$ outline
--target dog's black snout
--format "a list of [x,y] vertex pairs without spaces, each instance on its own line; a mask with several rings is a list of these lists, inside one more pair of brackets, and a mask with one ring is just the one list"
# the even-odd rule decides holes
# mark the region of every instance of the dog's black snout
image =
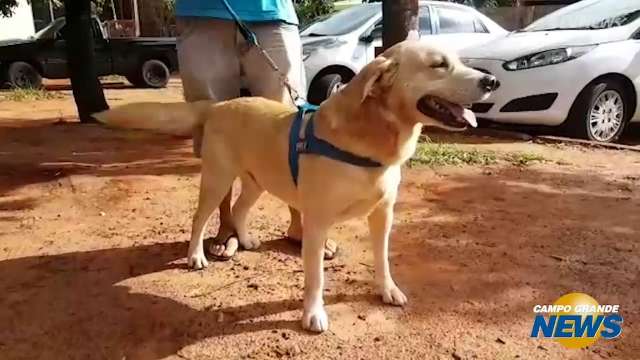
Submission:
[[479,83],[479,87],[483,90],[487,92],[495,91],[496,90],[500,87],[500,83],[495,76],[489,75],[487,75],[480,79]]

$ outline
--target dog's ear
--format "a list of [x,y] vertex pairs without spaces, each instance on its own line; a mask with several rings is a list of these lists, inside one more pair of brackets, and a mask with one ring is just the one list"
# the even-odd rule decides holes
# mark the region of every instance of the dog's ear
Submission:
[[368,97],[378,97],[391,87],[397,76],[399,68],[399,63],[393,59],[388,59],[380,56],[364,68],[365,75],[365,79],[361,101],[364,101]]

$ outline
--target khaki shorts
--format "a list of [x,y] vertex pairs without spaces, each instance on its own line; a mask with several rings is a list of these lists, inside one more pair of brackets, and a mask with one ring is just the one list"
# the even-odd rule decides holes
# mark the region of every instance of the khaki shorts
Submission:
[[[278,74],[274,71],[256,48],[249,46],[239,33],[234,22],[225,20],[196,18],[178,18],[179,36],[177,46],[180,69],[186,102],[210,99],[221,101],[239,97],[243,85],[254,96],[260,96],[283,102],[292,101]],[[284,23],[249,23],[248,27],[256,34],[259,42],[301,96],[306,96],[306,88],[302,57],[302,47],[297,26]]]

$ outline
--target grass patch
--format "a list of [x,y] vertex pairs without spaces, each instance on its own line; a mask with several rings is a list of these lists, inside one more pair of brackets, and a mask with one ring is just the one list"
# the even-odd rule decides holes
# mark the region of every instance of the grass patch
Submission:
[[20,102],[27,101],[50,100],[63,98],[63,95],[61,93],[53,91],[48,91],[44,89],[12,89],[5,92],[0,93],[0,97],[3,100]]
[[101,81],[108,82],[125,82],[127,81],[125,77],[120,75],[107,75],[99,78]]
[[534,153],[522,152],[516,152],[502,153],[489,150],[471,149],[462,148],[453,144],[442,144],[426,142],[419,142],[415,153],[409,162],[409,167],[420,166],[429,166],[433,167],[442,166],[461,166],[466,165],[485,166],[498,164],[500,162],[507,162],[513,165],[526,167],[534,163],[547,161],[540,155]]
[[423,165],[432,166],[438,166],[483,165],[491,165],[497,163],[498,157],[495,152],[474,149],[468,150],[460,148],[454,145],[448,144],[426,143],[420,142],[417,147],[416,152],[410,161],[409,166]]
[[524,152],[515,152],[513,153],[509,153],[505,154],[504,159],[505,160],[517,166],[528,166],[534,163],[547,161],[543,156],[537,154]]

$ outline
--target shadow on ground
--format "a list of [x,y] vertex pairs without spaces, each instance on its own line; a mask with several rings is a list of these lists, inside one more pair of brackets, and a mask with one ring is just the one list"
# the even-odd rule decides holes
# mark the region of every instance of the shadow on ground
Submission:
[[[489,176],[477,174],[449,176],[444,182],[424,181],[418,170],[411,170],[398,209],[398,223],[393,234],[392,262],[396,279],[413,301],[405,312],[405,329],[436,316],[452,315],[462,322],[487,322],[494,326],[529,320],[532,304],[549,302],[570,291],[584,291],[605,303],[620,303],[628,314],[624,322],[637,323],[640,305],[637,292],[630,291],[637,285],[640,262],[636,240],[640,234],[640,206],[636,194],[619,193],[608,180],[599,177],[538,170],[506,169]],[[275,301],[251,300],[245,305],[212,309],[196,309],[177,299],[131,290],[121,282],[150,274],[168,271],[186,271],[173,262],[183,258],[187,244],[174,242],[131,247],[11,259],[0,262],[0,291],[4,294],[0,302],[0,352],[8,358],[51,358],[160,359],[204,339],[276,329],[300,330],[298,321],[272,321],[259,318],[299,309],[301,305],[298,299]],[[359,301],[379,307],[379,300],[371,292],[353,293],[348,291],[354,284],[344,282],[327,297],[327,304]],[[282,240],[265,244],[265,250],[295,253],[296,249]],[[633,346],[630,341],[617,344],[616,355],[632,355]],[[432,331],[462,331],[444,323]],[[490,321],[485,317],[492,310]]]
[[135,131],[112,130],[99,125],[92,124],[86,125],[63,123],[56,125],[33,126],[22,128],[0,127],[0,196],[26,185],[60,180],[70,175],[81,174],[100,176],[183,174],[191,174],[199,172],[199,160],[195,159],[192,152],[190,140]]

